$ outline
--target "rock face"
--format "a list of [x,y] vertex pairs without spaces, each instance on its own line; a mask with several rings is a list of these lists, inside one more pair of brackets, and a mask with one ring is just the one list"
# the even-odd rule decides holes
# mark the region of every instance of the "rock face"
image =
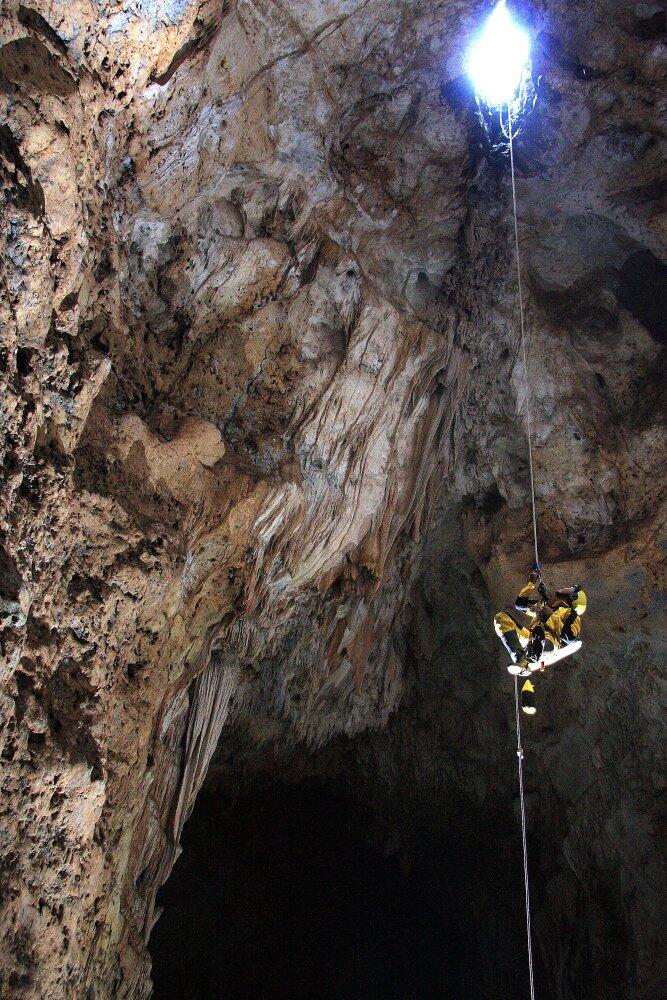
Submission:
[[[456,832],[462,818],[447,805],[464,794],[489,851],[495,819],[513,806],[512,700],[489,618],[515,591],[531,555],[524,379],[517,336],[507,165],[484,141],[462,73],[464,51],[486,5],[460,0],[416,6],[403,0],[328,0],[26,5],[5,1],[0,36],[2,223],[2,398],[0,779],[2,796],[0,994],[28,998],[144,998],[151,993],[148,939],[156,918],[155,897],[178,856],[180,836],[222,733],[214,774],[224,787],[228,743],[239,774],[278,754],[288,772],[304,753],[319,772],[343,767],[337,740],[350,738],[358,781],[385,835],[388,801],[403,803],[392,831],[400,841],[416,837],[415,812]],[[530,352],[539,535],[548,580],[585,583],[590,600],[583,653],[543,680],[543,706],[529,734],[529,800],[541,892],[536,919],[541,959],[556,999],[576,997],[588,961],[597,997],[660,996],[664,812],[664,460],[665,214],[659,200],[664,159],[664,7],[615,1],[572,4],[517,4],[533,32],[537,105],[517,143],[517,178]],[[470,933],[481,933],[499,904],[487,896]],[[486,982],[503,982],[489,958]]]

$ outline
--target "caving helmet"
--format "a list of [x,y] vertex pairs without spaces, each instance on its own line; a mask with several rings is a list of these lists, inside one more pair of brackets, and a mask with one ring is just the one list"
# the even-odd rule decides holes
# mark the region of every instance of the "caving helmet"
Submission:
[[580,616],[585,613],[587,606],[587,599],[584,591],[578,584],[575,588],[571,601],[571,605],[576,614]]

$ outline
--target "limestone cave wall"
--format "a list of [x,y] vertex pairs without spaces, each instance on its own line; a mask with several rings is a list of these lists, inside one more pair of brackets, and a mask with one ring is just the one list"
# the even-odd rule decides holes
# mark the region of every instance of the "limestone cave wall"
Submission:
[[[232,760],[238,774],[265,772],[276,755],[289,773],[304,754],[318,773],[340,774],[343,743],[374,816],[375,834],[406,846],[436,821],[456,840],[465,819],[450,803],[465,797],[490,846],[495,819],[511,817],[515,795],[511,738],[511,688],[489,624],[493,609],[510,600],[531,556],[523,371],[518,344],[506,157],[488,147],[463,70],[464,52],[488,5],[470,0],[298,0],[4,3],[0,28],[2,227],[2,480],[0,522],[1,681],[0,992],[23,998],[145,998],[151,993],[148,941],[157,915],[156,896],[178,857],[181,833],[217,749],[210,781],[225,790]],[[530,811],[542,887],[538,919],[543,960],[558,999],[574,998],[587,957],[602,998],[611,981],[639,1000],[659,995],[664,865],[664,286],[664,5],[602,0],[587,5],[516,2],[533,36],[537,104],[516,143],[517,179],[533,406],[539,532],[546,574],[553,583],[584,582],[590,598],[584,652],[544,682],[540,712],[531,731]],[[622,937],[626,959],[609,966],[611,951]]]

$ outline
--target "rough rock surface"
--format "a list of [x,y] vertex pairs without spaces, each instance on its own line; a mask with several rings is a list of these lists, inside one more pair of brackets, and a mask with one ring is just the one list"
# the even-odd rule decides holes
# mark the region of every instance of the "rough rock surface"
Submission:
[[[404,790],[405,818],[396,836],[409,837],[413,803],[457,825],[446,803],[463,790],[487,831],[513,795],[510,692],[488,617],[513,594],[531,554],[523,376],[516,330],[507,164],[485,146],[462,73],[464,49],[487,5],[461,0],[416,5],[406,0],[266,0],[24,4],[3,0],[0,30],[2,225],[2,465],[0,577],[1,906],[0,994],[34,998],[143,998],[151,992],[147,941],[156,916],[155,896],[178,855],[180,834],[224,727],[241,727],[251,768],[253,744],[289,755],[306,745],[320,762],[341,733],[352,740],[382,827],[382,781]],[[546,573],[553,582],[585,581],[591,599],[584,654],[543,682],[550,707],[531,729],[530,803],[543,887],[537,922],[554,998],[574,998],[589,943],[598,996],[659,996],[664,824],[664,383],[664,6],[607,0],[574,6],[561,1],[520,5],[535,37],[536,108],[516,147],[533,399],[539,530]]]

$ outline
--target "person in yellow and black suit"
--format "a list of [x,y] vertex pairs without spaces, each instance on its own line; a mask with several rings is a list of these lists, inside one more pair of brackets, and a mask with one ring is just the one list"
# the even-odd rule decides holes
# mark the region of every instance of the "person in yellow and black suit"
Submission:
[[515,602],[515,608],[529,619],[528,625],[521,625],[511,615],[501,612],[494,617],[494,629],[510,655],[511,661],[508,672],[528,677],[522,688],[522,708],[528,714],[535,714],[534,687],[529,675],[534,670],[542,668],[550,653],[578,640],[581,633],[581,617],[586,610],[587,602],[585,593],[579,585],[563,588],[555,592],[554,599],[550,600],[538,570],[533,570],[526,585],[520,591]]

